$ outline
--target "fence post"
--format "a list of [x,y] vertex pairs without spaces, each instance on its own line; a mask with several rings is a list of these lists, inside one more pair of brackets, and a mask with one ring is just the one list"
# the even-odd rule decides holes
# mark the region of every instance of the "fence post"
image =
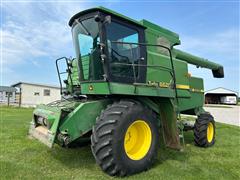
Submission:
[[10,104],[10,93],[8,92],[7,101],[8,107]]
[[19,99],[19,107],[21,107],[22,95],[22,91],[20,86]]

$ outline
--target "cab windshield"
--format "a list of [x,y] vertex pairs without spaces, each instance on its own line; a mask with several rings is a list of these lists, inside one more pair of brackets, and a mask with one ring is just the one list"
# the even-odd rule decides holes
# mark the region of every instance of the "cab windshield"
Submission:
[[99,41],[100,43],[99,33],[99,29],[98,22],[95,21],[94,18],[87,18],[89,19],[81,20],[76,20],[72,30],[73,39],[76,52],[76,55],[78,62],[79,75],[80,81],[84,81],[101,80],[103,79],[103,68],[102,63],[100,59],[100,52],[98,47]]

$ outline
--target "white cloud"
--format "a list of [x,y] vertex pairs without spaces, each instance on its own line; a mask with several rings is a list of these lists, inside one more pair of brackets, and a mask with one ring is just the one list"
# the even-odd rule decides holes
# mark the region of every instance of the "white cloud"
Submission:
[[[70,17],[76,13],[82,10],[83,6],[81,3],[75,4],[77,3],[17,3],[17,5],[14,3],[4,3],[3,6],[4,20],[1,29],[2,36],[3,57],[2,62],[4,68],[8,69],[19,64],[24,63],[28,60],[41,57],[44,58],[56,58],[63,55],[70,56],[69,52],[72,52],[72,46],[71,31],[67,24]],[[36,63],[32,63],[36,65]]]
[[214,34],[207,34],[203,36],[198,37],[188,36],[181,36],[182,43],[181,48],[181,49],[192,52],[198,52],[203,55],[208,54],[216,54],[216,53],[222,56],[224,55],[233,56],[231,60],[236,60],[235,57],[239,52],[239,30],[237,29],[231,28],[233,29],[228,29],[222,32],[218,32]]

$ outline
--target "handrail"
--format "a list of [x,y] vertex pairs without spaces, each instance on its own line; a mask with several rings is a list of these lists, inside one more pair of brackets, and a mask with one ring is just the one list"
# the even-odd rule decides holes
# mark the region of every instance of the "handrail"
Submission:
[[[63,92],[63,89],[62,91],[63,87],[62,85],[61,74],[63,74],[68,73],[71,83],[71,89],[72,87],[71,91],[73,90],[73,86],[71,74],[70,72],[71,72],[69,67],[68,60],[71,60],[66,57],[62,57],[57,59],[55,60],[57,61],[55,61],[58,74],[59,81],[60,85],[60,92],[62,96]],[[60,72],[59,69],[59,64],[58,64],[60,60],[65,60],[66,62],[67,67],[67,71],[63,72]]]
[[[133,68],[133,71],[135,71],[135,68],[133,67],[137,67],[135,66],[140,67],[153,67],[160,68],[165,71],[169,72],[169,73],[173,79],[173,76],[172,69],[159,65],[149,65],[135,64],[120,63],[111,63],[111,64],[115,65],[119,65],[122,66],[120,65],[127,66],[132,66]],[[136,78],[136,73],[134,73],[135,78],[134,76],[135,80]],[[136,84],[136,81],[135,82]]]
[[[173,84],[174,82],[173,86],[175,90],[175,94],[177,98],[178,97],[177,93],[176,82],[176,78],[174,66],[173,64],[172,53],[170,48],[165,46],[156,44],[140,43],[124,42],[115,41],[111,41],[111,43],[127,44],[129,44],[131,46],[133,45],[146,46],[161,47],[168,50],[171,64],[172,70],[171,68],[173,75]],[[136,70],[133,67],[134,71]],[[177,101],[178,103],[178,100],[176,97]],[[131,50],[132,52],[132,47]]]

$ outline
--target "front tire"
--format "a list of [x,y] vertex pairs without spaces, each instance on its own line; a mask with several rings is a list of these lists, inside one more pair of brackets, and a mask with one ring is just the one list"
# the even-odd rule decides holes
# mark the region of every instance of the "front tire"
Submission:
[[158,131],[156,114],[149,109],[145,107],[140,103],[136,101],[124,100],[113,104],[105,109],[101,114],[92,130],[91,143],[92,152],[96,160],[96,161],[104,172],[112,176],[124,176],[140,172],[149,169],[153,162],[157,154],[159,135]]

